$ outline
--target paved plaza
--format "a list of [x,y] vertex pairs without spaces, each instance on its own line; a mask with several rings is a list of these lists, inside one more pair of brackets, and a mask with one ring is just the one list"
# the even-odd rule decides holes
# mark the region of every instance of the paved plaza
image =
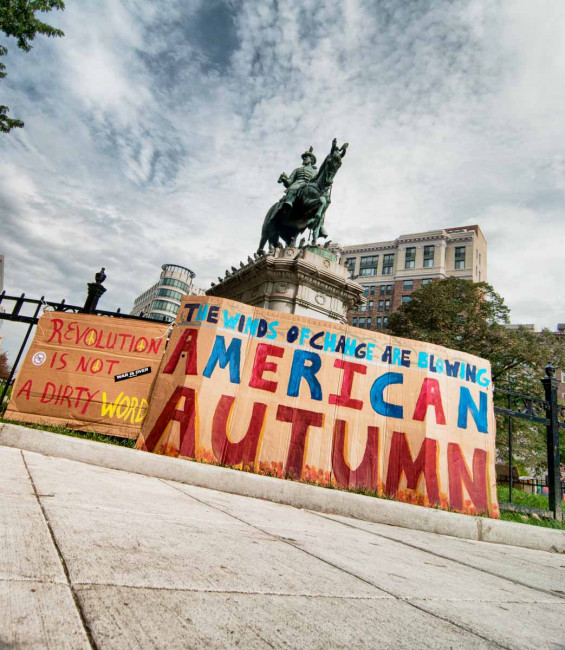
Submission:
[[298,509],[293,507],[0,446],[0,648],[384,648],[565,648],[565,555],[461,539]]

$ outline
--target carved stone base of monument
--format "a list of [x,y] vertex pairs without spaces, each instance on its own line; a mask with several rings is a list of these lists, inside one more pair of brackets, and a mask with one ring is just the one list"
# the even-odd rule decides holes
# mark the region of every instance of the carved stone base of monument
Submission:
[[209,289],[207,295],[231,299],[250,305],[282,312],[336,322],[345,323],[347,310],[364,302],[362,286],[350,279],[348,270],[339,263],[336,255],[324,248],[313,246],[297,247],[277,248],[277,249],[253,260],[248,258],[248,264],[241,264],[239,269],[232,268],[220,282]]

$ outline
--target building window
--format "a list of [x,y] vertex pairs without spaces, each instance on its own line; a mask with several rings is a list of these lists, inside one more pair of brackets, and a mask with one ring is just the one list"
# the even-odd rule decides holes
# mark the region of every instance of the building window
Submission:
[[156,295],[159,296],[167,297],[180,301],[182,300],[184,294],[181,293],[170,289],[159,289]]
[[377,328],[381,328],[382,326],[382,316],[381,318],[380,316],[376,318],[376,326]]
[[383,320],[383,327],[388,327],[388,319],[389,321],[388,317],[384,317]]
[[366,321],[365,317],[360,317],[359,320],[359,326],[360,328],[364,328],[365,327],[365,323]]
[[345,261],[345,266],[348,271],[349,271],[350,277],[353,277],[355,272],[356,258],[347,258]]
[[367,256],[361,257],[360,270],[360,276],[373,276],[377,274],[378,259],[378,255],[374,256]]
[[366,303],[362,305],[361,304],[360,311],[365,312],[367,310],[367,306]]
[[390,309],[390,299],[386,299],[385,302],[384,310],[387,311],[391,310]]
[[372,319],[373,318],[369,317],[367,319],[367,328],[370,328],[372,324]]
[[363,297],[364,295],[365,297],[369,295],[369,287],[364,287],[363,293]]
[[176,314],[179,308],[179,305],[169,302],[161,300],[154,300],[151,306],[151,310],[156,310],[167,311],[172,312]]
[[375,295],[375,291],[376,287],[374,285],[370,287],[370,295],[373,296]]
[[421,281],[422,286],[425,286],[431,283],[432,281],[432,279],[430,278],[425,278],[427,279],[422,279],[422,283]]
[[384,299],[383,301],[382,299],[378,301],[378,309],[379,311],[383,311],[384,307]]
[[433,246],[424,246],[424,264],[423,264],[425,268],[430,268],[434,266],[434,251],[435,247]]
[[168,323],[173,322],[176,318],[165,315],[152,312],[150,312],[147,316],[147,318],[154,320],[162,321]]
[[353,326],[357,326],[357,317],[353,317],[352,322]]
[[374,302],[373,300],[369,300],[368,306],[368,310],[371,311],[374,309]]
[[386,285],[386,295],[391,295],[392,291],[392,285],[388,284],[390,285]]
[[382,271],[383,275],[388,275],[392,274],[394,263],[394,254],[384,254],[383,257],[383,269]]
[[412,297],[410,296],[402,296],[401,302],[403,303],[401,304],[406,304],[412,301]]
[[409,247],[405,249],[405,269],[411,269],[415,268],[416,247]]
[[465,269],[465,254],[466,246],[460,247],[455,247],[455,269],[460,270]]
[[382,285],[380,286],[380,290],[379,292],[381,296],[385,295],[386,285]]
[[412,290],[413,288],[413,280],[404,280],[403,283],[403,290]]
[[163,285],[173,286],[184,290],[186,294],[189,290],[189,285],[186,283],[181,281],[174,278],[170,278],[166,277],[159,280],[158,284]]

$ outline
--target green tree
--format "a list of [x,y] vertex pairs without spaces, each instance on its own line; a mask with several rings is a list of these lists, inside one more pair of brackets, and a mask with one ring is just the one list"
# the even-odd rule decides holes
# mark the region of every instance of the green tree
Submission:
[[7,353],[0,350],[0,382],[4,382],[9,378],[10,368]]
[[[476,283],[451,277],[430,283],[412,294],[412,300],[389,318],[389,329],[394,335],[425,341],[470,353],[489,360],[491,364],[493,382],[498,388],[511,389],[513,393],[543,397],[543,388],[540,380],[544,375],[544,368],[550,359],[556,368],[565,368],[565,349],[561,340],[551,331],[534,332],[521,328],[510,331],[507,327],[510,312],[502,297],[487,283]],[[546,467],[545,427],[514,420],[513,427],[514,460],[522,460],[524,467],[540,472]],[[498,427],[497,444],[501,461],[507,461],[507,420],[497,416]],[[524,408],[523,400],[517,397],[510,407]],[[497,396],[494,400],[502,406],[507,406],[505,396]]]
[[[63,10],[65,6],[63,0],[0,0],[0,30],[6,36],[16,37],[17,46],[27,52],[31,50],[32,46],[30,42],[34,40],[37,34],[53,37],[61,37],[65,35],[62,31],[47,24],[36,18],[35,13],[48,12],[54,9]],[[12,128],[21,128],[25,124],[20,120],[7,117],[8,107],[0,105],[0,132],[8,133]],[[0,78],[5,77],[7,73],[5,72],[6,66],[0,61]],[[7,48],[0,44],[0,56],[7,54]]]
[[540,395],[541,385],[538,380],[544,375],[544,367],[550,359],[557,368],[565,366],[565,349],[557,336],[548,330],[533,332],[525,329],[509,330],[506,326],[509,322],[510,309],[504,304],[504,300],[487,282],[475,283],[452,277],[430,283],[412,294],[412,300],[389,318],[389,330],[395,335],[425,341],[470,353],[489,360],[492,366],[493,383],[506,381],[512,373],[516,385],[521,389],[528,388],[535,394]]

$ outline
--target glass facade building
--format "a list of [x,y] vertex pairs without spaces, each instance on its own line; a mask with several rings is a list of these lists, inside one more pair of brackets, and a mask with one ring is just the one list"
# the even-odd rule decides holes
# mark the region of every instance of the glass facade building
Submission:
[[172,264],[164,264],[158,282],[136,298],[131,314],[165,322],[174,322],[183,297],[187,295],[201,295],[205,293],[192,284],[195,275],[193,271],[183,266]]

